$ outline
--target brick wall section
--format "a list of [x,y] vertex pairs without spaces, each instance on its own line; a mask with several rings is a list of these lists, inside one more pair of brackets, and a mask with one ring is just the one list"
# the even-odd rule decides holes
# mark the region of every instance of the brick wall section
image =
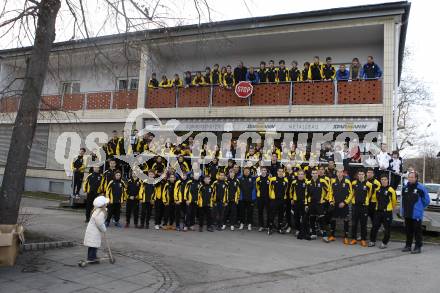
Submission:
[[157,88],[159,89],[152,88],[148,88],[147,92],[146,103],[146,108],[174,108],[175,106],[175,88]]
[[111,92],[99,92],[97,93],[93,93],[87,94],[87,110],[100,109],[108,109],[110,108],[111,98]]
[[132,109],[137,108],[137,91],[118,91],[114,93],[113,104],[113,108],[116,109]]
[[343,104],[378,104],[382,103],[382,84],[381,80],[360,80],[362,81],[340,82],[338,84],[338,103]]
[[288,105],[289,101],[290,91],[290,83],[285,83],[281,84],[266,84],[254,85],[254,91],[252,97],[252,105]]
[[211,90],[211,87],[207,86],[202,87],[195,87],[183,88],[179,88],[178,107],[209,107],[209,98]]
[[50,95],[46,96],[43,96],[41,97],[40,108],[41,111],[46,111],[59,110],[61,107],[61,96],[57,95]]
[[300,105],[306,105],[329,104],[334,104],[334,100],[333,95],[334,87],[333,82],[329,81],[330,82],[303,82],[295,83],[294,86],[293,104]]
[[247,106],[248,104],[248,99],[244,99],[237,97],[233,89],[226,89],[222,87],[216,87],[214,88],[213,99],[213,106],[223,107],[232,106]]
[[84,94],[65,94],[63,98],[63,109],[67,111],[74,111],[81,110],[83,109],[84,99]]
[[0,100],[0,112],[5,113],[17,112],[19,103],[19,97],[2,97]]

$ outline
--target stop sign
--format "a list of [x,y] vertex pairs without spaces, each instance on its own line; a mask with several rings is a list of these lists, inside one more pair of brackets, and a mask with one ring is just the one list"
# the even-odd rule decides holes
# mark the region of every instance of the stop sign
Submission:
[[253,87],[250,81],[241,81],[235,85],[235,94],[239,97],[244,99],[249,97],[253,92]]

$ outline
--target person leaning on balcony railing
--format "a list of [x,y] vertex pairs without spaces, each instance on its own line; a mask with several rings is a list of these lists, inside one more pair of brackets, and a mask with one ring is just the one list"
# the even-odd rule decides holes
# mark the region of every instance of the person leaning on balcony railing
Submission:
[[292,66],[290,70],[289,71],[289,80],[295,82],[300,81],[301,77],[301,73],[299,69],[298,68],[298,63],[295,59],[291,64]]
[[258,76],[259,80],[259,82],[266,82],[267,80],[266,66],[266,62],[261,60],[259,69],[257,71]]
[[205,73],[203,75],[204,79],[207,85],[208,83],[209,85],[211,78],[211,72],[212,72],[210,67],[208,65],[205,69]]
[[380,68],[374,61],[374,60],[373,56],[368,56],[367,62],[368,63],[364,64],[362,71],[361,76],[363,79],[376,79],[381,78],[382,74],[382,72]]
[[276,78],[276,69],[274,65],[274,61],[272,60],[269,61],[269,66],[266,70],[266,82],[272,83],[275,82]]
[[280,82],[284,82],[288,81],[289,74],[288,70],[285,66],[285,62],[284,60],[280,60],[279,62],[279,66],[280,67],[276,68],[276,77],[275,81],[278,83]]
[[336,80],[339,81],[345,81],[349,80],[350,76],[350,72],[346,69],[345,64],[340,64],[339,68],[336,73]]
[[356,57],[352,59],[352,62],[350,66],[350,78],[348,79],[355,80],[359,80],[361,75],[362,67],[360,63],[358,58]]
[[259,82],[259,76],[257,72],[256,73],[253,66],[250,66],[248,71],[246,75],[246,80],[249,81],[253,84],[258,84]]
[[224,86],[228,89],[231,89],[234,85],[235,87],[235,80],[234,76],[232,72],[232,69],[230,65],[227,65],[226,69],[226,73],[224,74],[222,78]]
[[185,73],[184,84],[185,88],[187,88],[191,86],[192,84],[192,76],[190,71],[186,71]]
[[203,75],[202,75],[200,71],[197,71],[196,75],[193,80],[192,83],[193,86],[202,86],[207,84],[205,79]]
[[313,81],[317,80],[321,80],[324,79],[323,71],[323,67],[321,63],[320,64],[319,56],[316,56],[315,55],[313,64],[310,65],[308,75],[308,80],[313,80]]
[[167,88],[172,87],[172,83],[171,82],[166,76],[167,75],[162,75],[162,79],[160,83],[159,82],[159,87],[162,88]]
[[322,75],[324,80],[329,81],[333,80],[335,79],[336,71],[335,67],[332,64],[332,59],[331,57],[327,57],[326,60],[326,64],[322,66]]
[[305,62],[303,65],[304,67],[302,71],[301,72],[301,81],[307,81],[309,80],[308,73],[309,75],[310,64],[309,62]]
[[210,76],[209,80],[211,84],[216,85],[221,84],[221,73],[219,68],[219,64],[214,64],[213,69],[210,74]]
[[234,70],[233,75],[234,73],[234,78],[236,82],[244,81],[246,80],[247,68],[243,65],[243,61],[239,61],[238,65]]
[[151,77],[148,83],[148,87],[151,88],[157,88],[159,87],[159,83],[156,77],[156,73],[152,73]]
[[182,87],[183,85],[183,83],[178,74],[177,73],[174,75],[174,79],[172,81],[172,86],[175,87]]

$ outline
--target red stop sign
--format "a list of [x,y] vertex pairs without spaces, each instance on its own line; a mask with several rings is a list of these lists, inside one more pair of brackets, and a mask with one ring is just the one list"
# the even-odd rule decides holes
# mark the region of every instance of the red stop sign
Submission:
[[253,92],[253,87],[250,81],[241,81],[235,85],[235,94],[239,97],[245,99],[243,98],[248,98]]

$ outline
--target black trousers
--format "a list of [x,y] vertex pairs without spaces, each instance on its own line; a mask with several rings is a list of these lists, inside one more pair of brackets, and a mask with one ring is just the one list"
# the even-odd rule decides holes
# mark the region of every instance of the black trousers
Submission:
[[115,222],[119,222],[120,219],[121,203],[113,203],[108,205],[108,211],[106,223],[110,223],[110,220],[113,218]]
[[129,224],[130,224],[131,216],[133,213],[134,224],[137,225],[138,225],[139,217],[139,200],[133,199],[128,199],[126,205],[126,223]]
[[301,231],[303,219],[305,216],[305,208],[304,204],[297,202],[295,202],[294,205],[293,209],[294,209],[293,223],[293,227],[294,227],[296,231]]
[[185,223],[186,227],[190,227],[194,225],[195,224],[196,210],[196,203],[190,203],[186,208],[185,219]]
[[253,219],[253,204],[251,201],[247,201],[243,200],[241,201],[239,201],[239,215],[240,223],[247,225],[250,224],[252,225]]
[[359,206],[357,205],[353,205],[352,208],[352,239],[356,239],[357,237],[357,233],[358,223],[360,226],[361,236],[361,240],[366,240],[367,238],[367,231],[368,211],[368,207],[363,205]]
[[422,220],[417,220],[410,218],[405,218],[406,243],[406,247],[411,247],[413,242],[413,239],[415,239],[415,245],[418,249],[419,248],[423,246],[422,227]]
[[285,223],[288,227],[292,227],[292,216],[291,211],[292,209],[291,200],[287,199],[285,200],[284,201],[284,213]]
[[170,203],[164,207],[164,225],[168,225],[172,226],[174,224],[175,216],[175,203]]
[[312,204],[309,208],[308,212],[309,214],[309,221],[312,234],[313,235],[317,235],[317,231],[321,231],[321,232],[323,236],[327,236],[328,216],[327,212],[323,204]]
[[333,208],[330,208],[327,213],[327,220],[329,221],[330,225],[330,235],[334,237],[336,233],[336,229],[337,219],[342,219],[344,225],[343,230],[344,234],[344,238],[348,238],[349,228],[349,208],[347,205],[344,208],[340,208],[337,206]]
[[393,188],[395,191],[400,184],[401,182],[401,176],[400,176],[396,174],[392,173],[391,176],[391,184],[390,184]]
[[182,220],[182,215],[184,216],[186,213],[186,204],[184,201],[183,203],[177,204],[175,204],[175,217],[176,227],[178,227],[180,226],[181,218]]
[[232,226],[236,224],[237,212],[237,205],[234,201],[231,201],[225,206],[224,211],[224,216],[223,223],[228,223]]
[[278,229],[281,229],[283,221],[284,212],[285,210],[284,206],[284,202],[285,201],[276,199],[270,201],[269,221],[268,222],[269,229],[274,229],[275,227],[275,216],[277,216],[278,225],[277,226]]
[[91,213],[93,209],[93,203],[94,199],[99,195],[96,193],[90,192],[92,193],[87,193],[86,202],[85,214],[86,216],[86,221],[89,221],[90,219]]
[[215,223],[217,227],[221,227],[223,225],[224,211],[224,206],[222,202],[216,202],[214,206],[214,215]]
[[97,260],[97,254],[98,248],[94,247],[88,247],[87,260],[89,261],[93,261]]
[[376,211],[376,203],[374,202],[373,204],[371,201],[368,207],[368,219],[369,217],[372,225],[374,224],[374,219]]
[[[265,228],[269,226],[268,224],[269,218],[269,211],[270,207],[269,204],[270,202],[268,198],[264,198],[260,197],[261,198],[257,198],[258,218],[258,226],[261,227]],[[266,212],[266,224],[265,226],[264,219],[264,212]]]
[[164,205],[162,201],[163,200],[155,200],[154,206],[155,212],[155,225],[160,225],[163,217],[164,209]]
[[72,185],[73,191],[73,195],[79,195],[81,189],[84,176],[84,173],[82,172],[74,172],[73,175],[73,187]]
[[203,227],[206,218],[207,226],[208,227],[210,227],[212,224],[211,212],[211,208],[208,206],[204,206],[206,207],[199,207],[199,226],[202,227]]
[[390,237],[390,231],[392,220],[392,212],[390,211],[376,211],[373,226],[370,232],[370,241],[372,242],[376,242],[377,235],[381,225],[383,225],[384,229],[384,234],[382,242],[385,244],[388,244]]
[[149,222],[151,217],[152,209],[152,205],[150,201],[141,204],[141,210],[140,225],[143,226],[149,226]]

